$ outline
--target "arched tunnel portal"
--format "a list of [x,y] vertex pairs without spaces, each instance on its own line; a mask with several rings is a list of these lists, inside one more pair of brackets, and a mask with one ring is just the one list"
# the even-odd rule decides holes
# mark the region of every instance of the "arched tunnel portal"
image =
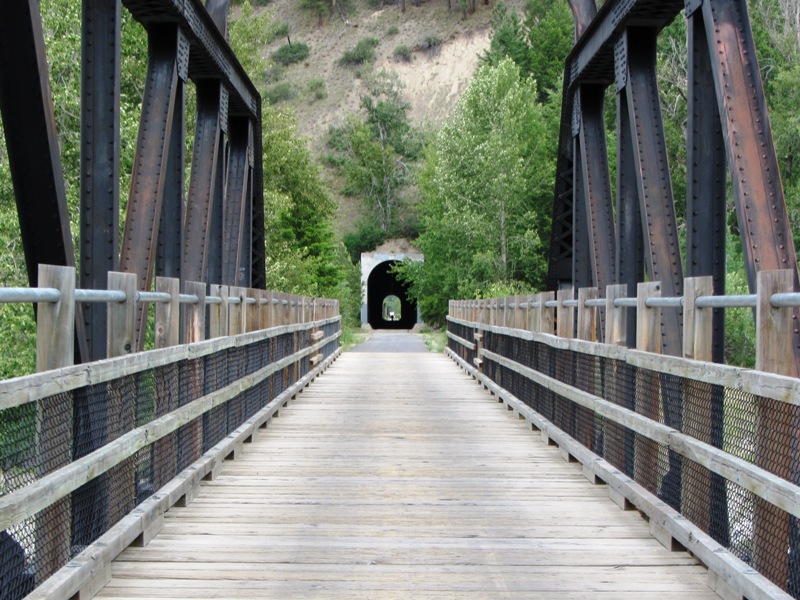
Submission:
[[371,272],[367,280],[367,319],[370,326],[374,329],[412,329],[417,322],[417,307],[416,303],[407,299],[407,285],[401,282],[390,271],[393,265],[401,261],[395,260],[387,260],[376,265]]

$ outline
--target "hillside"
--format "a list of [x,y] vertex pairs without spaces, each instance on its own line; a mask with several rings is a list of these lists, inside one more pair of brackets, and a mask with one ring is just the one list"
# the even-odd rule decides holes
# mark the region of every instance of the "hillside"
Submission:
[[[418,127],[435,128],[448,116],[473,75],[480,55],[488,46],[491,29],[490,22],[493,5],[478,4],[476,12],[469,16],[456,7],[449,11],[445,0],[429,1],[417,6],[408,1],[405,14],[397,4],[375,8],[363,0],[357,0],[345,20],[335,11],[320,25],[317,13],[300,8],[299,0],[274,0],[265,7],[257,7],[257,11],[267,11],[274,25],[285,25],[292,44],[303,43],[310,47],[310,55],[305,61],[280,69],[273,69],[267,87],[279,85],[290,89],[291,98],[279,102],[283,106],[289,106],[295,111],[302,134],[308,138],[313,153],[321,157],[325,151],[325,138],[330,127],[342,124],[349,114],[358,111],[359,97],[365,91],[358,68],[339,64],[342,54],[367,36],[380,40],[372,70],[391,70],[397,73],[404,86],[405,95],[412,107],[410,115],[413,124]],[[338,230],[343,231],[356,218],[359,208],[357,199],[339,197]],[[266,58],[287,42],[287,36],[281,36],[266,45],[263,51]],[[403,45],[410,50],[411,61],[395,59],[395,50]],[[327,173],[326,178],[337,188],[335,175]],[[510,0],[509,6],[522,6],[522,0]]]

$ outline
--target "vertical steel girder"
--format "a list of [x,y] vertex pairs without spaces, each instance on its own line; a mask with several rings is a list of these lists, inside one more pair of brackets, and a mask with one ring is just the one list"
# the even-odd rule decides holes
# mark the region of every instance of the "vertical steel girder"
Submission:
[[176,26],[168,25],[151,25],[148,31],[148,67],[141,119],[137,143],[120,258],[120,267],[125,272],[137,274],[137,289],[148,289],[153,276],[162,206],[166,186],[167,174],[179,77],[178,72],[178,48],[180,35]]
[[571,122],[573,103],[572,95],[568,88],[569,71],[564,76],[561,117],[552,218],[547,280],[547,289],[554,290],[559,289],[563,283],[568,285],[573,279],[573,161],[574,147]]
[[[249,238],[245,240],[245,233],[251,217],[251,203],[248,197],[250,186],[250,160],[252,133],[249,119],[243,117],[232,120],[230,130],[230,150],[228,162],[227,192],[225,196],[224,213],[223,263],[222,284],[249,287],[251,244]],[[240,272],[243,264],[247,265],[245,272]]]
[[595,0],[568,0],[573,14],[575,38],[577,41],[591,22],[597,12],[597,8]]
[[0,21],[0,106],[27,270],[30,285],[37,285],[39,264],[75,266],[75,256],[69,221],[65,187],[45,52],[41,18],[37,0],[17,0],[3,3]]
[[[625,87],[634,161],[636,168],[638,193],[645,241],[647,267],[652,281],[660,281],[662,296],[681,296],[683,273],[665,140],[656,79],[656,31],[652,29],[629,29],[625,35],[627,42],[627,83]],[[662,311],[661,344],[663,354],[680,355],[682,351],[682,320],[679,311]]]
[[224,37],[227,33],[227,20],[230,0],[206,0],[205,6],[206,10]]
[[185,149],[184,142],[186,138],[185,117],[185,83],[187,79],[186,61],[188,57],[188,43],[179,33],[178,54],[179,77],[176,83],[175,97],[171,132],[169,136],[167,161],[164,184],[164,191],[158,233],[156,264],[156,275],[181,279],[182,246],[183,242]]
[[208,268],[209,241],[213,211],[213,203],[217,174],[217,163],[220,158],[221,117],[220,113],[224,88],[218,80],[198,81],[197,88],[197,116],[189,194],[186,210],[184,228],[184,242],[182,275],[186,281],[205,281]]
[[250,235],[251,245],[251,286],[258,289],[264,289],[266,285],[266,257],[263,182],[263,161],[261,107],[259,98],[257,118],[253,123],[253,138],[252,145],[253,151],[250,158],[252,164],[251,189],[252,214]]
[[[717,0],[703,3],[702,12],[718,106],[727,153],[748,280],[751,290],[755,290],[757,272],[763,270],[791,269],[795,273],[795,290],[800,289],[798,285],[797,262],[771,129],[765,103],[764,89],[757,63],[755,47],[745,2],[741,0]],[[795,355],[795,376],[800,375],[800,334],[795,317],[794,341]]]
[[220,135],[218,146],[218,157],[216,165],[216,174],[214,182],[214,192],[211,201],[212,205],[210,214],[209,235],[207,243],[208,249],[206,276],[208,281],[223,282],[223,241],[225,234],[224,213],[226,186],[226,145],[224,136]]
[[[107,272],[119,270],[119,187],[120,165],[120,79],[121,5],[119,1],[83,0],[82,59],[82,102],[81,157],[80,259],[79,282],[83,289],[105,289],[107,284]],[[88,303],[83,305],[84,320],[90,361],[106,358],[106,320],[107,306],[103,303]]]
[[581,86],[580,91],[581,123],[580,127],[581,175],[583,183],[585,204],[583,208],[588,229],[592,279],[592,285],[605,292],[606,287],[615,282],[615,232],[614,217],[610,183],[604,119],[604,94],[605,90],[603,86]]
[[[644,261],[644,245],[641,214],[638,193],[638,187],[631,135],[631,126],[626,93],[617,93],[617,206],[616,218],[617,222],[616,271],[617,283],[626,284],[629,296],[635,294],[638,283],[644,281],[645,270]],[[636,344],[636,327],[637,321],[635,311],[627,311],[627,345],[633,348]]]
[[573,182],[572,259],[573,269],[572,284],[574,288],[592,287],[592,279],[591,244],[589,230],[590,229],[585,208],[588,201],[586,198],[587,192],[584,185],[583,170],[583,152],[581,148],[581,136],[576,136],[573,143]]
[[[688,19],[689,54],[688,75],[688,125],[687,198],[686,221],[687,226],[686,263],[686,273],[688,277],[713,276],[714,295],[725,295],[726,257],[726,160],[723,134],[717,104],[711,100],[715,95],[708,45],[706,41],[702,12],[697,10]],[[715,362],[724,362],[724,309],[713,309],[713,324],[712,355]]]

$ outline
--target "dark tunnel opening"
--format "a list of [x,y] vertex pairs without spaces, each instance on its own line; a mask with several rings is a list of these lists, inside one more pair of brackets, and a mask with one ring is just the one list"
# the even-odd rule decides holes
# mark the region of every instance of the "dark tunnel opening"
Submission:
[[391,260],[378,264],[372,271],[367,280],[367,295],[368,299],[367,318],[370,325],[373,329],[412,329],[417,321],[417,304],[407,299],[407,285],[397,280],[395,276],[389,272],[393,265],[400,261]]

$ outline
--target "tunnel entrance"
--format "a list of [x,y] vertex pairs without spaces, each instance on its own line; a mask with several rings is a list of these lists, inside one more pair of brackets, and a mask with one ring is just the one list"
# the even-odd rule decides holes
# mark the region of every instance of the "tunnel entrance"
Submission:
[[412,329],[417,321],[417,304],[407,299],[407,285],[397,280],[395,276],[389,272],[392,266],[400,261],[390,260],[378,264],[372,271],[367,279],[368,317],[368,322],[373,329]]

